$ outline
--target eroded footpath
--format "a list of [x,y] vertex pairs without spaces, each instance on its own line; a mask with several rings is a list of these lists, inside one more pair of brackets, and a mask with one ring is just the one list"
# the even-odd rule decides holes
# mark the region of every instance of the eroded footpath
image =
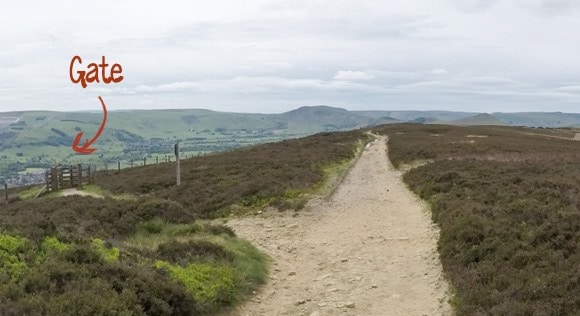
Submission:
[[430,213],[423,203],[403,185],[400,172],[394,169],[387,158],[386,138],[380,138],[366,148],[357,162],[331,197],[311,200],[297,216],[290,212],[267,211],[259,216],[233,219],[228,222],[240,237],[250,240],[273,258],[269,281],[251,299],[234,311],[234,315],[451,315],[451,310],[448,304],[448,286],[442,275],[442,269],[436,249],[438,231],[430,219]]

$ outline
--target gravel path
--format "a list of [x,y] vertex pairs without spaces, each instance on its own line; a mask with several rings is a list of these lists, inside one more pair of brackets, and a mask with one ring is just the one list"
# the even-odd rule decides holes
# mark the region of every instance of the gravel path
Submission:
[[436,249],[438,231],[430,219],[430,214],[422,202],[406,188],[401,179],[401,173],[393,168],[386,156],[386,138],[380,138],[367,147],[357,162],[331,197],[327,199],[313,199],[297,216],[291,212],[268,211],[256,217],[247,217],[230,220],[227,224],[234,228],[238,235],[251,241],[271,256],[273,260],[269,281],[248,301],[234,311],[232,315],[418,315],[452,315],[448,302],[448,286],[442,275],[442,270]]

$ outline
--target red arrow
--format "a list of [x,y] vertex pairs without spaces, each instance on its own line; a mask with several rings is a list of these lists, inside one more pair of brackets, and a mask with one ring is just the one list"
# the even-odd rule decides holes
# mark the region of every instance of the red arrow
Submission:
[[77,152],[83,154],[91,154],[97,149],[93,148],[89,148],[100,136],[105,128],[107,116],[107,110],[104,102],[101,96],[98,96],[100,101],[104,112],[104,117],[102,122],[95,136],[90,140],[85,138],[85,143],[79,148],[79,144],[83,135],[83,132],[79,132],[76,137],[72,145],[72,149]]

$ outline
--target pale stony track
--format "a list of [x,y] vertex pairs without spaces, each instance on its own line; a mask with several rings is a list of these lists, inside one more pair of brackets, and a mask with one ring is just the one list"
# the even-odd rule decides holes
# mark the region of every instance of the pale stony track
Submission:
[[436,249],[438,231],[431,221],[429,211],[421,201],[406,188],[401,179],[401,173],[393,168],[386,156],[386,138],[380,138],[366,148],[359,159],[332,196],[328,198],[311,200],[297,216],[291,212],[266,211],[260,215],[233,219],[228,222],[238,235],[251,241],[271,256],[273,261],[269,281],[249,300],[231,313],[234,315],[448,315],[452,313],[448,303],[448,286],[442,275],[442,269]]

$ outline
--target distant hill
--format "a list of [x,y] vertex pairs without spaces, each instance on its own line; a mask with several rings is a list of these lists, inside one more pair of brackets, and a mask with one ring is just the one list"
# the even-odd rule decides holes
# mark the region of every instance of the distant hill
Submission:
[[456,120],[474,115],[478,113],[466,112],[436,111],[354,111],[354,113],[372,117],[376,117],[380,116],[392,118],[401,122],[408,122],[416,120],[419,118],[426,118],[426,121],[433,121],[435,120],[444,122]]
[[476,115],[449,122],[450,124],[455,125],[490,125],[503,126],[507,124],[502,121],[498,119],[492,115],[485,113],[480,114],[476,114]]
[[309,129],[331,131],[351,129],[401,122],[391,117],[382,115],[378,112],[379,115],[367,115],[357,112],[349,111],[344,109],[326,106],[305,106],[291,111],[280,114],[277,118],[296,127],[301,127],[302,130]]
[[105,131],[95,144],[96,152],[89,156],[76,154],[70,147],[77,134],[82,131],[85,138],[91,138],[96,132],[102,119],[102,112],[55,112],[45,111],[0,113],[0,184],[9,175],[13,176],[29,167],[45,167],[54,163],[71,164],[80,163],[116,167],[118,161],[124,166],[134,163],[143,163],[146,157],[150,163],[171,154],[174,142],[179,141],[184,154],[194,155],[291,138],[302,137],[320,132],[349,130],[392,123],[411,122],[422,124],[501,125],[543,127],[557,127],[580,126],[580,114],[562,113],[500,113],[484,114],[465,112],[437,111],[349,111],[344,109],[320,105],[303,107],[280,114],[232,113],[197,109],[110,111]]
[[545,112],[531,112],[509,113],[503,113],[499,112],[497,113],[492,113],[492,115],[507,124],[513,126],[545,127],[570,127],[580,125],[580,113]]

